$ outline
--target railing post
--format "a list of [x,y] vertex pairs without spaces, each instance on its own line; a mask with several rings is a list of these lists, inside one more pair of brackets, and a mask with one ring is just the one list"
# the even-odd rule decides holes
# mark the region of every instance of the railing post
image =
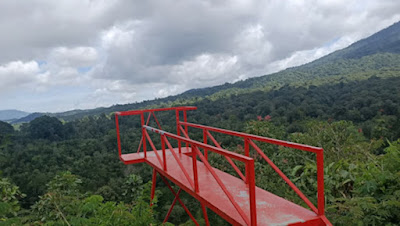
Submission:
[[119,157],[121,158],[122,153],[121,150],[121,146],[120,133],[119,126],[118,115],[116,112],[115,116],[116,126],[117,137],[118,149]]
[[324,215],[324,206],[325,202],[324,191],[324,173],[323,154],[323,148],[321,151],[317,152],[316,151],[317,165],[317,179],[318,199],[318,215]]
[[[205,144],[209,143],[207,141],[207,130],[205,129],[203,129],[203,143]],[[204,155],[207,161],[208,161],[208,151],[205,147],[204,151]]]
[[165,144],[164,137],[166,135],[160,135],[161,137],[162,153],[163,159],[163,167],[164,171],[167,171],[166,156]]
[[146,146],[146,142],[145,129],[143,126],[145,125],[144,118],[144,114],[142,111],[141,115],[141,119],[142,133],[142,140],[143,138],[142,142],[144,154],[144,157],[147,158]]
[[[183,115],[185,124],[187,121],[187,110],[183,110]],[[185,131],[188,136],[188,127],[189,126],[185,125]],[[186,148],[188,148],[188,143],[186,143]]]
[[[176,123],[177,135],[179,136],[181,135],[179,125],[180,127],[179,122],[179,110],[176,109]],[[181,142],[182,141],[178,140],[178,146],[179,154],[181,154]]]
[[257,218],[256,214],[257,212],[256,208],[255,185],[255,174],[254,163],[254,159],[252,159],[246,163],[246,165],[248,169],[248,174],[246,178],[247,178],[249,186],[249,191],[250,211],[250,221],[252,226],[256,226],[257,224]]
[[[249,142],[248,138],[244,138],[244,142],[245,156],[249,157]],[[246,177],[245,175],[246,180],[245,183],[248,184],[249,182],[249,169],[247,163],[245,166],[245,173]]]
[[[194,178],[195,192],[198,193],[199,191],[198,177],[197,164],[197,156],[196,151],[192,151],[192,156],[193,170]],[[198,148],[196,146],[192,145],[192,149]]]

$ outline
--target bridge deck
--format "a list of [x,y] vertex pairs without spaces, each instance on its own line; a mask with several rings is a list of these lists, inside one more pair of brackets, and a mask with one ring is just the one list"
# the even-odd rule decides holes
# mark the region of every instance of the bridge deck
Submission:
[[[221,188],[206,167],[201,161],[197,161],[199,186],[199,192],[195,193],[189,182],[187,180],[172,154],[167,150],[166,154],[167,162],[167,170],[164,171],[154,152],[150,151],[147,152],[147,158],[145,159],[143,153],[126,154],[121,156],[121,160],[126,164],[130,164],[142,162],[146,162],[154,168],[161,174],[176,184],[188,193],[196,198],[205,202],[209,208],[234,225],[246,225],[244,221],[238,213]],[[321,222],[319,217],[314,212],[273,194],[260,188],[256,187],[257,225],[270,225],[307,224],[318,224]],[[241,179],[214,168],[216,173],[231,193],[238,204],[249,217],[249,195],[247,186]],[[192,159],[190,156],[183,154],[177,154],[184,167],[193,180]],[[190,148],[182,147],[182,153],[191,153]],[[162,151],[157,152],[162,156]],[[178,153],[177,147],[174,153]]]

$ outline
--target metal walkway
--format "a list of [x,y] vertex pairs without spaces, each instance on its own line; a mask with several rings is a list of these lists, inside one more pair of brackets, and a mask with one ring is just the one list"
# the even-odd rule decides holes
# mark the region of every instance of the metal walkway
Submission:
[[[119,155],[121,160],[126,164],[145,163],[150,165],[153,169],[153,180],[151,200],[154,196],[157,174],[161,177],[175,196],[170,209],[165,217],[164,222],[168,220],[175,204],[179,202],[197,226],[197,221],[179,198],[179,194],[183,190],[198,200],[201,204],[206,224],[209,225],[207,214],[207,208],[212,210],[233,225],[331,225],[324,215],[323,176],[323,152],[321,148],[304,145],[268,138],[196,124],[187,122],[187,111],[197,109],[194,107],[178,107],[172,108],[117,112],[115,117],[116,121]],[[305,196],[271,161],[253,141],[260,141],[316,153],[317,157],[318,181],[318,209],[313,205]],[[304,201],[310,210],[255,186],[254,159],[249,156],[251,147],[260,155]],[[118,116],[141,115],[142,137],[137,153],[122,154]],[[223,149],[215,139],[210,132],[221,133],[243,138],[245,150],[245,156]],[[170,133],[162,130],[159,121],[155,115],[156,111],[172,111],[176,113],[177,134]],[[233,176],[211,166],[208,160],[209,151],[224,156],[239,177]],[[188,126],[203,130],[203,141],[201,142],[190,139],[188,133]],[[156,148],[148,132],[160,134],[161,150]],[[233,160],[243,162],[245,166],[244,175]],[[148,126],[151,115],[155,120],[159,129]],[[170,185],[168,179],[181,188],[175,192]],[[173,148],[170,141],[177,140],[178,147]],[[178,120],[182,111],[184,121]],[[144,116],[148,112],[148,117],[145,124]],[[209,145],[209,141],[216,146]],[[279,186],[287,186],[283,183]]]

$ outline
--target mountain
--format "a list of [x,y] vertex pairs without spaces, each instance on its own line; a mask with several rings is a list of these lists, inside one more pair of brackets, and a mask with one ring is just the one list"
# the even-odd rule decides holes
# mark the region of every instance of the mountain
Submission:
[[36,113],[32,113],[18,119],[12,120],[11,121],[12,124],[22,123],[29,122],[35,119],[36,118],[37,118],[44,115],[49,115],[45,113],[34,112]]
[[[400,76],[400,22],[398,22],[364,39],[360,40],[341,50],[336,51],[312,62],[300,66],[289,68],[279,72],[257,77],[250,78],[243,81],[239,81],[235,83],[227,83],[217,86],[190,90],[178,95],[135,103],[120,105],[116,105],[106,108],[100,108],[85,110],[76,110],[65,112],[51,114],[45,113],[65,120],[72,120],[81,118],[90,115],[109,114],[116,111],[121,111],[160,106],[166,106],[188,104],[193,104],[202,99],[207,98],[214,101],[218,99],[233,95],[238,95],[260,91],[268,91],[277,90],[284,86],[304,87],[319,86],[327,84],[332,84],[347,83],[353,81],[367,80],[372,77],[388,78]],[[14,122],[25,122],[38,116],[36,113],[26,118]]]
[[[327,207],[326,216],[336,225],[396,225],[400,222],[400,67],[400,54],[393,51],[395,33],[386,31],[377,34],[313,62],[276,73],[239,82],[206,88],[190,90],[179,95],[137,103],[87,110],[77,110],[53,114],[44,113],[70,121],[65,123],[51,117],[39,118],[16,130],[7,123],[0,123],[0,168],[2,174],[2,182],[16,197],[26,195],[21,201],[21,211],[7,213],[9,208],[5,204],[6,221],[21,218],[17,225],[38,223],[92,222],[97,219],[103,222],[127,216],[127,222],[139,219],[140,213],[129,214],[141,207],[141,213],[149,213],[158,218],[156,224],[164,219],[158,211],[168,209],[174,196],[170,192],[157,201],[157,209],[142,209],[147,205],[149,189],[147,181],[151,181],[151,174],[148,167],[135,166],[135,170],[129,170],[119,161],[116,141],[115,122],[108,114],[117,111],[188,104],[196,105],[199,110],[188,113],[190,122],[321,147],[324,149],[324,171],[326,175],[325,203]],[[313,179],[317,173],[315,158],[312,154],[272,145],[257,143],[270,160],[295,182],[313,204],[317,204],[317,188]],[[251,156],[256,161],[258,186],[299,205],[305,205],[295,193],[276,185],[282,182],[281,177],[264,161],[253,150]],[[119,119],[123,154],[137,151],[141,138],[140,117],[124,117]],[[222,147],[238,153],[244,153],[243,139],[214,135]],[[159,112],[157,117],[164,130],[173,132],[176,128],[174,112]],[[208,156],[214,167],[232,173],[231,165],[214,154]],[[173,224],[186,224],[187,217],[176,211]],[[48,200],[52,197],[64,197],[57,201],[63,209],[63,218],[57,217],[60,209]],[[190,138],[203,141],[202,130],[190,129]],[[18,120],[19,122],[32,120],[43,113],[34,113]],[[156,147],[162,146],[157,134],[150,134]],[[213,225],[222,225],[214,213],[210,218]],[[366,52],[363,43],[374,43],[373,40],[379,40]],[[201,212],[199,205],[192,205],[193,213]],[[136,206],[116,205],[117,202],[138,204]],[[149,126],[157,127],[156,121],[150,119]],[[20,193],[14,185],[10,186],[10,180],[19,187]],[[147,219],[151,215],[143,214]]]
[[21,118],[26,116],[30,114],[30,113],[22,111],[16,110],[0,110],[0,120],[3,121],[8,121]]
[[360,58],[365,56],[374,54],[379,53],[393,53],[400,54],[400,21],[391,26],[380,31],[374,34],[367,38],[361,40],[357,42],[342,50],[336,51],[336,52],[325,57],[326,60],[338,59],[340,58],[347,59]]
[[[110,113],[114,111],[119,111],[161,105],[188,104],[195,104],[200,98],[207,98],[211,100],[216,100],[231,95],[237,95],[259,91],[265,91],[276,90],[286,85],[300,87],[320,86],[326,84],[335,84],[361,80],[366,80],[372,77],[376,77],[387,78],[400,76],[400,22],[398,22],[366,38],[356,42],[346,48],[334,52],[312,62],[300,66],[294,67],[275,73],[258,77],[251,78],[231,84],[229,83],[212,87],[189,90],[181,94],[164,98],[130,104],[121,105],[117,105],[107,108],[89,110],[84,112],[84,115],[88,115],[102,113]],[[68,116],[60,114],[61,118],[68,119],[76,118],[77,115],[69,114]]]

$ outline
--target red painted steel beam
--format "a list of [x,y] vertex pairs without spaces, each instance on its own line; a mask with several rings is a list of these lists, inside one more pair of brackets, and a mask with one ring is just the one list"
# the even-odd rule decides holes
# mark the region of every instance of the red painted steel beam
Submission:
[[151,113],[149,112],[146,122],[146,124],[147,126],[150,120],[151,114]]
[[[207,133],[208,131],[204,129],[203,132],[203,142],[204,144],[208,144],[207,135]],[[208,153],[207,149],[204,149],[204,154],[206,159],[208,160]]]
[[323,149],[319,147],[317,147],[301,144],[270,138],[239,132],[213,127],[196,124],[192,123],[184,122],[180,121],[179,124],[195,128],[204,129],[211,131],[227,134],[229,135],[241,137],[273,144],[279,145],[296,149],[315,153],[323,151]]
[[153,116],[153,117],[155,120],[157,124],[159,129],[162,129],[160,124],[154,112],[151,112]]
[[324,215],[320,217],[321,219],[325,224],[325,225],[330,226],[332,226],[332,223],[327,219],[325,215]]
[[[145,159],[147,157],[146,142],[145,134],[145,130],[142,126],[142,137],[143,143],[142,141],[144,155]],[[144,125],[144,115],[142,112],[141,117],[141,124]]]
[[[139,153],[142,145],[143,140],[143,136],[140,140],[140,142],[138,146],[137,153]],[[146,125],[148,125],[150,118],[150,112],[149,115],[147,119]]]
[[188,173],[185,169],[181,162],[177,156],[172,146],[169,142],[164,134],[162,137],[170,150],[170,152],[177,162],[179,166],[184,174],[190,185],[194,188],[194,184]]
[[[176,125],[177,135],[180,136],[181,134],[180,135],[179,122],[179,110],[176,110]],[[181,142],[182,141],[178,140],[178,148],[180,155],[181,153]]]
[[207,212],[207,207],[202,203],[201,202],[202,212],[203,210],[203,215],[205,220],[206,226],[209,226],[210,225]]
[[256,226],[257,224],[257,215],[256,204],[255,181],[255,177],[254,160],[249,162],[247,167],[248,171],[247,181],[248,181],[249,187],[249,191],[250,211],[250,220],[251,226]]
[[148,133],[147,134],[147,130],[145,130],[145,134],[149,142],[149,143],[153,150],[156,155],[157,158],[161,166],[162,164],[163,166],[163,163],[160,156],[159,155],[157,150],[154,145],[154,144],[151,139]]
[[[246,163],[246,180],[249,184],[249,194],[250,214],[249,219],[244,219],[245,215],[241,214],[239,209],[235,207],[235,200],[230,200],[242,218],[247,224],[256,225],[256,216],[251,213],[256,213],[255,194],[255,190],[251,188],[255,187],[254,160],[249,157],[248,151],[246,152],[247,156],[242,155],[222,149],[220,145],[215,140],[217,148],[207,144],[207,133],[211,131],[244,138],[245,142],[249,146],[253,146],[256,150],[287,183],[292,183],[295,189],[291,186],[294,191],[300,196],[313,211],[318,214],[318,219],[326,225],[332,225],[324,214],[324,191],[323,152],[322,148],[264,137],[202,125],[187,122],[187,110],[193,110],[198,109],[195,107],[174,107],[170,108],[165,108],[119,112],[115,112],[115,118],[117,130],[118,148],[119,155],[121,160],[121,145],[118,116],[133,115],[141,115],[142,133],[141,143],[143,142],[144,155],[146,156],[146,137],[155,152],[155,147],[150,138],[146,130],[150,130],[161,135],[161,140],[163,145],[164,170],[166,170],[165,141],[178,164],[180,163],[171,145],[168,141],[167,136],[176,140],[180,143],[184,142],[191,145],[195,151],[192,151],[192,159],[197,162],[195,156],[198,155],[205,165],[209,165],[208,170],[212,172],[212,167],[208,164],[207,160],[197,147],[205,149],[205,155],[207,155],[207,150],[223,155],[227,158],[232,158]],[[255,144],[253,141],[254,140],[315,153],[317,154],[318,209],[303,195],[305,199],[297,193],[296,189],[301,193],[298,189]],[[175,110],[176,114],[177,133],[183,132],[187,138],[170,133],[161,130],[161,126],[156,117],[154,112],[161,111],[168,111]],[[203,143],[189,139],[187,132],[188,127],[203,129]],[[203,212],[205,215],[207,225],[208,218],[205,205],[209,202],[197,196],[198,188],[193,191],[188,190],[180,185],[184,190],[199,200],[202,206]],[[154,196],[156,173],[155,166],[148,161],[147,162],[154,167],[153,176],[153,181],[151,199],[152,200]],[[157,124],[160,129],[156,129],[147,125],[152,114]],[[227,220],[231,218],[219,210],[211,206],[211,209],[222,216],[228,217]],[[184,114],[184,122],[179,121],[179,113],[182,110]],[[174,203],[171,207],[171,211],[176,201],[180,201],[179,194],[175,196]],[[149,113],[146,123],[144,125],[144,113]],[[193,182],[192,184],[186,171],[186,176],[193,189]],[[194,172],[197,167],[193,162]],[[163,179],[164,172],[159,172]],[[158,161],[160,162],[160,158],[156,152]],[[173,178],[169,178],[175,183],[177,182]],[[194,187],[196,187],[196,178]],[[181,167],[182,171],[186,170]],[[223,186],[220,185],[224,192]],[[185,126],[185,129],[181,126]]]
[[196,152],[192,151],[192,158],[193,174],[194,178],[195,192],[198,193],[199,191],[198,173],[197,166],[197,157]]
[[[249,226],[250,222],[248,218],[241,208],[234,199],[232,195],[227,189],[221,180],[215,172],[211,166],[195,145],[194,147],[194,151],[197,152],[197,153],[199,157],[202,161],[221,188],[232,204],[244,221],[245,221]],[[253,166],[253,171],[254,169],[254,164]]]
[[321,153],[317,153],[316,160],[317,158],[317,183],[318,201],[318,215],[324,215],[324,206],[325,202],[324,191],[324,175],[323,156],[323,152],[319,152]]
[[198,107],[190,106],[183,106],[181,107],[175,107],[167,108],[149,109],[137,110],[129,111],[115,112],[115,114],[122,116],[132,115],[136,115],[147,112],[152,112],[165,111],[176,110],[180,111],[185,110],[196,110],[197,108]]
[[[249,156],[250,155],[249,140],[248,138],[244,138],[244,144],[245,156]],[[246,164],[245,169],[246,178],[248,178],[249,172],[248,166]],[[246,183],[248,183],[248,180],[246,180]]]
[[152,131],[165,136],[170,137],[176,140],[180,140],[184,142],[186,142],[190,144],[195,145],[201,148],[205,148],[216,153],[227,156],[234,159],[244,162],[246,162],[252,160],[252,158],[244,156],[240,154],[228,151],[224,149],[219,148],[206,144],[193,140],[186,138],[161,130],[148,126],[143,126],[143,128],[148,129],[146,130]]
[[170,215],[176,202],[179,197],[180,193],[181,193],[182,189],[180,188],[175,196],[175,197],[170,207],[170,208],[167,213],[166,217],[164,219],[163,223],[166,223],[167,222]]
[[[247,164],[252,161],[253,172],[254,170],[254,161],[252,158],[246,157],[236,153],[232,153],[223,149],[208,145],[186,138],[160,130],[154,128],[149,126],[143,126],[143,128],[161,134],[162,138],[170,149],[170,151],[177,162],[182,171],[193,189],[193,183],[187,172],[180,161],[168,140],[167,141],[167,136],[184,142],[191,143],[192,147],[212,175],[235,208],[239,214],[246,223],[246,224],[250,225],[254,218],[251,214],[250,219],[249,219],[238,204],[236,202],[231,194],[227,189],[208,162],[199,150],[198,151],[197,145],[202,146],[221,154],[228,154],[233,155],[239,158],[239,159],[244,158],[245,163]],[[250,196],[254,198],[255,192]],[[255,200],[253,200],[254,206],[255,204]],[[253,209],[254,213],[255,215],[255,209]]]
[[187,193],[196,199],[201,203],[205,204],[207,207],[233,225],[239,225],[237,221],[232,218],[232,217],[221,210],[215,207],[206,199],[205,199],[197,193],[193,191],[193,189],[188,187],[175,178],[170,176],[167,172],[163,171],[158,165],[154,165],[150,160],[149,162],[147,162],[150,166],[157,169],[157,171],[161,177],[162,178],[163,177],[167,178],[181,188]]
[[163,135],[160,136],[161,138],[162,154],[163,158],[163,170],[166,171],[167,171],[167,168],[166,155],[165,142],[163,138]]
[[[224,156],[230,164],[234,169],[238,175],[239,175],[242,180],[246,182],[247,181],[246,178],[240,170],[236,165],[229,157],[225,156]],[[206,132],[207,134],[210,138],[216,147],[217,146],[219,148],[223,148],[220,145],[211,134],[208,131]],[[249,157],[248,155],[247,157]]]
[[[187,122],[187,112],[185,109],[183,112],[184,122]],[[188,133],[188,128],[189,127],[185,126],[185,131],[187,135]],[[186,142],[186,147],[188,147],[188,145]],[[179,120],[178,123],[179,125]]]
[[[240,176],[243,181],[247,181],[245,177],[233,161],[228,157],[224,155],[224,156],[226,159],[234,169],[239,176]],[[222,148],[211,134],[207,131],[206,133],[214,143],[217,147],[222,149]],[[184,130],[182,126],[180,126],[180,130],[181,129],[183,133],[186,138],[190,139],[188,135],[185,130]],[[204,150],[205,154],[207,153],[206,149],[205,151]],[[207,139],[207,138],[208,137],[204,138]],[[209,159],[207,158],[206,158],[207,160]],[[194,162],[193,164],[195,164]]]
[[264,159],[279,175],[296,193],[311,209],[313,211],[318,214],[318,210],[317,209],[311,202],[290,180],[275,164],[271,161],[253,141],[249,140],[250,145],[261,155]]
[[160,174],[161,178],[175,197],[177,197],[177,201],[179,202],[185,211],[196,225],[200,225],[198,223],[186,206],[183,202],[179,197],[179,196],[175,196],[177,195],[176,193],[171,186],[167,180],[164,176]]

